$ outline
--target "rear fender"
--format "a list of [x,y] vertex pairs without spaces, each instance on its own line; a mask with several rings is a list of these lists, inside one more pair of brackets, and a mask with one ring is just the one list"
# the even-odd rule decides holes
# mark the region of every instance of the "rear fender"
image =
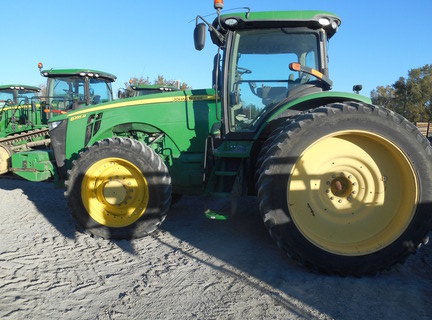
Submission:
[[326,91],[322,92],[310,94],[293,100],[283,101],[267,114],[261,123],[261,125],[254,136],[254,140],[258,140],[262,135],[265,128],[267,133],[269,124],[275,121],[274,120],[281,118],[285,118],[298,112],[301,112],[309,110],[331,103],[350,101],[356,101],[371,104],[372,102],[370,98],[358,94],[342,92]]

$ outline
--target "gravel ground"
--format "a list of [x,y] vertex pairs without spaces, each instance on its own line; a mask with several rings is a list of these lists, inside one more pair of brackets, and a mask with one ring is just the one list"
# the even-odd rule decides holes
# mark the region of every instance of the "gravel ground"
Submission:
[[209,221],[201,214],[203,206],[200,197],[185,197],[173,206],[160,230],[151,236],[133,241],[109,241],[91,237],[76,230],[61,189],[56,189],[52,184],[2,179],[0,183],[0,212],[3,222],[0,226],[0,318],[5,319],[406,319],[430,319],[432,312],[432,250],[430,245],[424,247],[404,264],[378,276],[358,278],[330,276],[312,273],[294,263],[279,250],[268,235],[259,216],[255,198],[247,198],[240,213],[228,221]]

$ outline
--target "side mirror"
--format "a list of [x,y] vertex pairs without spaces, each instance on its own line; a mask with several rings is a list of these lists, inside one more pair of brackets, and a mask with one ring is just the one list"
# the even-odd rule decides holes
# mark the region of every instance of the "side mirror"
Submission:
[[206,28],[206,24],[202,23],[200,23],[196,25],[194,32],[194,39],[195,49],[199,51],[200,51],[204,48],[205,44]]

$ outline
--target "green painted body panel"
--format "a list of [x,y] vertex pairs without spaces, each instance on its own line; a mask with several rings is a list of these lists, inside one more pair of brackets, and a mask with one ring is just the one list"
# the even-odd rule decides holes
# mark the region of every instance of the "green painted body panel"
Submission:
[[34,150],[36,151],[22,152],[13,154],[11,158],[12,167],[12,171],[17,175],[25,179],[36,182],[37,181],[43,181],[55,176],[56,172],[54,165],[51,161],[53,157],[52,152],[48,151],[38,150]]
[[[178,91],[124,99],[112,102],[84,108],[57,117],[52,121],[67,120],[68,124],[65,155],[70,169],[72,160],[87,146],[93,145],[97,141],[115,136],[132,136],[151,146],[151,139],[163,133],[163,143],[152,145],[164,159],[169,168],[172,180],[180,182],[174,187],[178,190],[186,190],[201,189],[202,181],[202,166],[206,140],[215,124],[221,121],[216,118],[215,90],[210,89],[206,90],[196,90]],[[89,124],[93,128],[92,136],[86,138],[86,129]],[[94,128],[97,121],[99,129],[95,132]],[[220,108],[218,108],[219,115],[220,119]],[[90,120],[99,118],[99,120]]]
[[303,20],[305,21],[316,20],[320,17],[325,16],[332,17],[340,19],[336,14],[329,12],[325,11],[307,10],[303,10],[299,11],[278,11],[256,12],[250,12],[246,19],[246,12],[229,13],[221,15],[221,19],[225,19],[229,17],[238,17],[252,22],[253,21],[294,21]]
[[[341,23],[341,19],[335,14],[330,12],[322,11],[305,10],[303,11],[279,11],[257,12],[240,12],[221,15],[220,20],[224,27],[224,29],[234,30],[247,29],[255,29],[277,27],[289,28],[298,27],[308,27],[314,29],[322,28],[326,30],[328,39],[330,39],[336,32]],[[219,20],[216,18],[212,25],[217,26]],[[237,23],[232,23],[233,19],[237,20]],[[226,20],[231,20],[230,23],[225,23]]]
[[40,108],[40,104],[36,104],[33,110],[30,104],[21,104],[23,105],[8,106],[0,109],[1,116],[0,121],[0,138],[3,138],[23,132],[47,127],[47,119],[45,114]]
[[100,77],[101,77],[115,81],[117,77],[115,75],[105,72],[97,70],[89,69],[46,69],[48,70],[43,70],[42,69],[41,74],[46,77],[54,77],[69,76],[74,75],[89,74],[96,74]]
[[317,104],[320,105],[341,101],[357,101],[369,104],[373,103],[370,98],[357,94],[344,92],[330,91],[322,91],[324,92],[315,93],[303,96],[297,99],[293,100],[286,104],[280,107],[277,112],[274,113],[272,117],[267,120],[260,128],[257,132],[255,136],[254,140],[258,139],[259,135],[268,123],[277,116],[286,110],[301,104],[307,104],[309,103],[315,105]]
[[[45,114],[40,109],[40,104],[36,98],[40,89],[40,88],[34,86],[19,84],[0,85],[0,138],[4,138],[13,135],[31,130],[43,128],[47,126],[47,119]],[[34,102],[32,107],[32,102]]]

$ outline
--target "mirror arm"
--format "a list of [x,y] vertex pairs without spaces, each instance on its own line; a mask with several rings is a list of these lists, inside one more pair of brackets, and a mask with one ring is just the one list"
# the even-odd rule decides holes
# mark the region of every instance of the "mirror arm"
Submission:
[[222,44],[223,43],[225,42],[225,37],[216,29],[201,16],[198,15],[196,18],[196,25],[198,25],[199,18],[200,19],[208,26],[209,32],[215,34]]

